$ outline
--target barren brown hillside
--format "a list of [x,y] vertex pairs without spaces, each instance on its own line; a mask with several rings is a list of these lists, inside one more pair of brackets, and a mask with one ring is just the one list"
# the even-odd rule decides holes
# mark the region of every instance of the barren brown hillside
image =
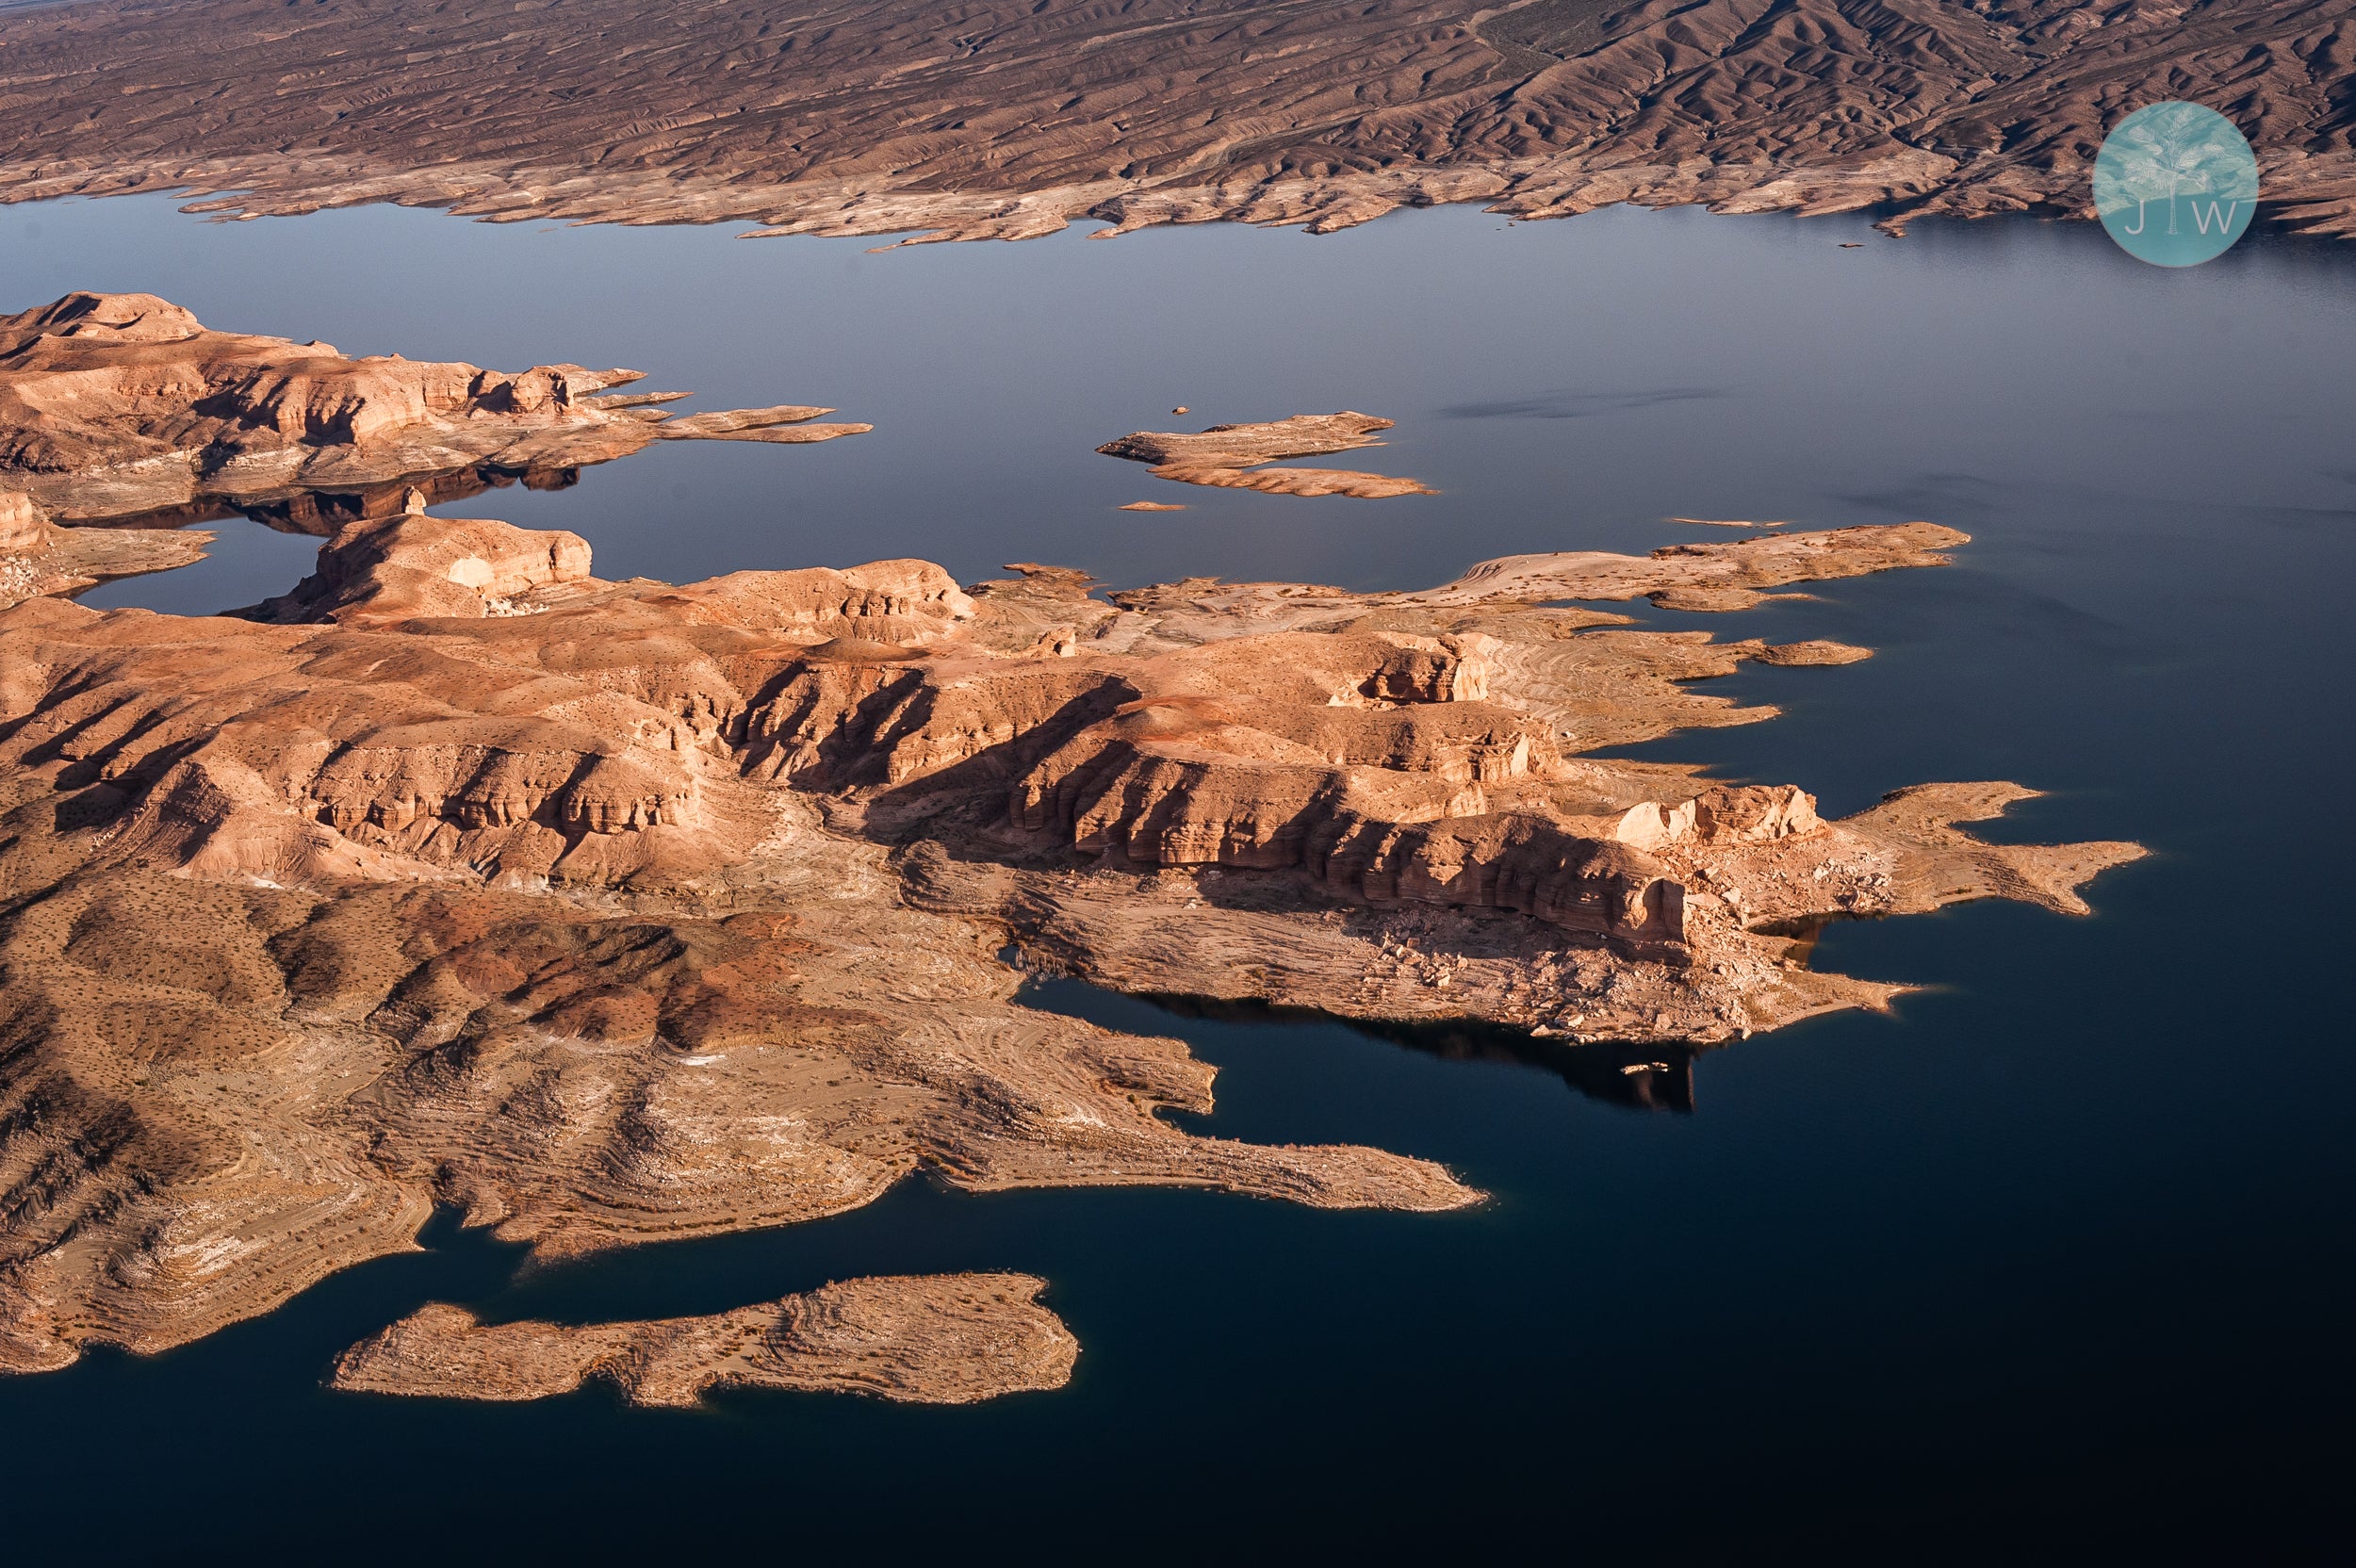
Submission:
[[0,199],[173,188],[235,194],[220,209],[262,214],[384,198],[491,216],[647,221],[755,219],[792,231],[1020,238],[1088,216],[1122,225],[1226,218],[1343,227],[1404,204],[1476,200],[1522,216],[1556,216],[1619,200],[1812,211],[1886,204],[1897,215],[2086,209],[2087,164],[2104,128],[2145,102],[2193,97],[2231,114],[2258,147],[2276,220],[2331,234],[2356,228],[2356,0],[1548,0],[1482,7],[1471,0],[991,0],[942,7],[856,0],[695,0],[655,7],[607,0],[105,0],[0,12]]
[[[1176,1040],[1123,1033],[1023,1004],[1025,968],[1136,994],[1309,1010],[1378,1026],[1495,1028],[1588,1092],[1633,1104],[1690,1103],[1687,1055],[1844,1007],[1887,1008],[1906,988],[1814,967],[1816,927],[1998,897],[2084,915],[2083,884],[2145,852],[2126,841],[1997,842],[1963,830],[2035,792],[2003,781],[1925,782],[1833,821],[1797,785],[1718,783],[1690,764],[1609,755],[1662,734],[1767,721],[1776,710],[1692,688],[1746,664],[1837,667],[1872,657],[1862,646],[1646,629],[1594,600],[1737,612],[1789,585],[1944,567],[1970,536],[1931,521],[1497,559],[1415,594],[1195,578],[1096,596],[1085,572],[1031,563],[969,589],[925,561],[734,573],[695,584],[596,579],[586,539],[490,520],[334,507],[307,487],[534,453],[592,462],[643,446],[658,393],[591,401],[631,372],[549,365],[515,375],[219,331],[160,297],[81,292],[0,322],[22,436],[0,449],[0,1374],[62,1368],[95,1343],[157,1352],[271,1309],[336,1269],[410,1249],[436,1203],[549,1258],[844,1214],[920,1172],[966,1190],[1152,1184],[1218,1188],[1329,1208],[1462,1209],[1481,1195],[1438,1163],[1358,1144],[1261,1144],[1193,1131],[1159,1113],[1212,1111],[1214,1070]],[[857,1280],[720,1314],[584,1327],[482,1321],[447,1304],[409,1315],[338,1362],[340,1387],[523,1399],[610,1377],[635,1402],[684,1404],[716,1382],[958,1401],[1063,1384],[1075,1347],[1028,1275]],[[290,592],[227,616],[188,617],[71,603],[89,579],[186,559],[171,531],[57,525],[38,495],[161,489],[175,505],[259,482],[310,519],[346,514]],[[1352,450],[1388,419],[1347,412],[1197,432],[1136,432],[1106,449],[1208,483],[1287,452]],[[788,407],[695,416],[698,438],[766,435]]]

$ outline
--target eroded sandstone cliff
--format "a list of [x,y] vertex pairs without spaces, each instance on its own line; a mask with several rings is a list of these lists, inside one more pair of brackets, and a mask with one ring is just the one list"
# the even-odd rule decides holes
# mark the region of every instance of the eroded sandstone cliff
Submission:
[[109,578],[132,576],[188,564],[202,558],[214,534],[192,529],[65,529],[50,522],[44,509],[30,495],[0,486],[0,606],[32,596],[76,593]]
[[[1121,988],[1304,1006],[1384,1025],[1478,1019],[1580,1049],[1705,1047],[1830,1008],[1883,1005],[1901,987],[1808,969],[1807,923],[1997,895],[2082,911],[2076,888],[2134,845],[1989,845],[1956,828],[2026,792],[2008,784],[1928,785],[1837,822],[1796,788],[1718,784],[1688,769],[1590,755],[1673,729],[1770,718],[1689,685],[1755,658],[1829,663],[1863,651],[1646,631],[1579,602],[1681,592],[1744,596],[1795,581],[1938,564],[1964,536],[1926,523],[1487,563],[1432,591],[1386,594],[1197,580],[1098,596],[1079,574],[1042,566],[967,589],[924,562],[733,575],[687,586],[600,582],[577,537],[408,514],[344,528],[303,585],[245,619],[188,619],[31,597],[0,613],[0,1367],[57,1367],[97,1341],[155,1351],[268,1310],[335,1268],[405,1248],[437,1202],[548,1256],[839,1214],[921,1170],[957,1187],[1180,1183],[1323,1205],[1448,1210],[1478,1196],[1438,1166],[1366,1148],[1262,1146],[1181,1132],[1160,1111],[1210,1109],[1211,1072],[1175,1041],[1120,1034],[1023,1006],[1003,952]],[[565,1387],[602,1368],[638,1397],[682,1398],[712,1379],[830,1387],[834,1373],[772,1331],[800,1310],[775,1305],[692,1324],[482,1328],[438,1308],[354,1350],[341,1375],[352,1386],[444,1392],[468,1367],[498,1366],[521,1395]],[[908,1397],[1051,1384],[1062,1353],[1041,1321],[1021,1317],[1023,1368],[941,1383],[911,1339]]]
[[48,305],[0,318],[0,488],[27,496],[58,523],[280,508],[302,531],[328,531],[342,516],[390,513],[413,486],[480,489],[463,479],[485,471],[522,476],[552,475],[625,455],[662,438],[811,441],[864,432],[868,425],[810,423],[831,409],[798,406],[708,413],[674,419],[655,406],[668,395],[602,396],[644,378],[638,371],[544,365],[516,375],[390,355],[351,360],[327,344],[207,330],[187,310],[153,295],[75,292]]

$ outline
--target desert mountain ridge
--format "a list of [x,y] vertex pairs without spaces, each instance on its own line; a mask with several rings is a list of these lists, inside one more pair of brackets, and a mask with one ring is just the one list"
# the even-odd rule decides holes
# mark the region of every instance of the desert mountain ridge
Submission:
[[2260,155],[2266,216],[2294,230],[2344,236],[2356,227],[2356,132],[2344,85],[2356,71],[2356,0],[990,0],[946,8],[867,0],[509,3],[505,0],[92,0],[0,13],[0,201],[151,189],[216,195],[194,208],[243,218],[371,201],[436,205],[497,220],[756,221],[768,233],[1021,238],[1093,219],[1111,229],[1220,219],[1340,229],[1402,206],[1475,201],[1519,219],[1563,216],[1619,202],[1815,213],[1877,207],[1892,228],[1923,215],[2090,214],[2089,167],[2103,134],[2132,109],[2174,97],[2209,103],[2238,123]]

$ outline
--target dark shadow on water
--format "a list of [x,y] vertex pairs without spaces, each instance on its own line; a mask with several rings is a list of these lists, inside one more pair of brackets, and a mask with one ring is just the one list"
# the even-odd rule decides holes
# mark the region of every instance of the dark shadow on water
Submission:
[[279,531],[327,538],[351,522],[390,516],[402,511],[411,490],[420,491],[428,507],[444,504],[518,485],[532,492],[565,491],[580,483],[580,467],[510,469],[484,464],[456,471],[392,481],[350,491],[310,491],[286,500],[244,508],[243,514]]
[[1148,993],[1129,996],[1072,979],[1034,979],[1025,984],[1016,999],[1026,1006],[1110,1027],[1137,1030],[1139,1004],[1173,1019],[1254,1026],[1330,1025],[1443,1060],[1510,1065],[1550,1073],[1588,1099],[1634,1109],[1691,1113],[1694,1107],[1692,1065],[1695,1051],[1683,1043],[1570,1042],[1533,1036],[1525,1030],[1472,1020],[1423,1024],[1344,1019],[1314,1009],[1192,996]]
[[547,468],[518,471],[480,465],[453,472],[412,478],[348,490],[306,492],[281,501],[238,507],[210,501],[74,527],[172,530],[212,526],[215,537],[201,559],[184,565],[106,580],[67,596],[91,609],[142,608],[189,616],[230,613],[288,592],[316,565],[315,545],[351,523],[399,514],[415,489],[430,507],[466,501],[493,491],[557,492],[572,488],[581,481],[579,468]]
[[531,492],[566,491],[580,483],[581,470],[578,466],[515,469],[486,463],[450,471],[400,478],[350,489],[309,489],[284,499],[241,505],[212,498],[179,507],[72,525],[90,528],[173,530],[243,516],[281,533],[328,538],[349,523],[401,514],[412,491],[421,494],[427,506],[440,505],[518,485]]

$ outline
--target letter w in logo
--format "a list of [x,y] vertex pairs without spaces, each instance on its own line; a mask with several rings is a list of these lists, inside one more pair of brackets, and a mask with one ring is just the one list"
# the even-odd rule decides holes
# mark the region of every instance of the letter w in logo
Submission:
[[2205,235],[2211,233],[2211,222],[2216,222],[2216,232],[2220,235],[2229,233],[2237,212],[2238,199],[2226,204],[2223,215],[2219,215],[2217,203],[2212,201],[2206,204],[2205,212],[2202,204],[2196,201],[2191,204],[2194,213],[2199,233]]

